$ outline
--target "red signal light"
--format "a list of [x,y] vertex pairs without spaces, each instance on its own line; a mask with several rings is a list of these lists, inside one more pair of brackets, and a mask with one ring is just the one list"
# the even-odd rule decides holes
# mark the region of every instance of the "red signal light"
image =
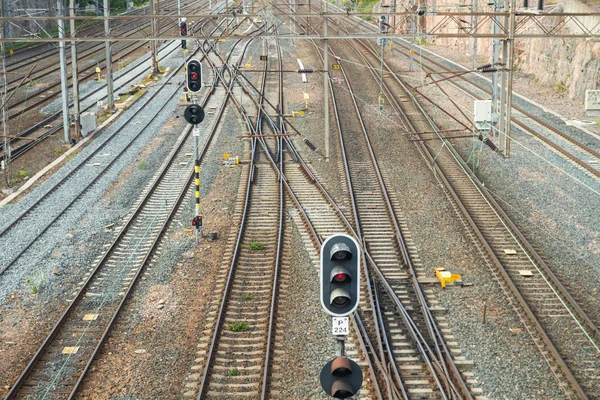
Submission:
[[190,74],[192,75],[190,75],[192,79],[198,79],[198,74],[194,72],[192,73]]
[[342,272],[334,275],[333,278],[336,282],[344,282],[345,280],[349,278],[348,274]]

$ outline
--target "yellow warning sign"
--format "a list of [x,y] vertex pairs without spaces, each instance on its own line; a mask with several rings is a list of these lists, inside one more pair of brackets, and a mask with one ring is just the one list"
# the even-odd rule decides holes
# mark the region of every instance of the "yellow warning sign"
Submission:
[[9,51],[10,56],[11,55],[13,55],[13,51],[11,48]]
[[332,67],[333,70],[340,70],[341,68],[340,64],[333,64]]
[[223,156],[224,160],[226,160],[230,159],[231,155],[229,153],[225,153]]
[[101,69],[98,67],[96,67],[95,70],[96,73],[101,73]]
[[261,61],[267,61],[267,55],[261,55],[260,58]]
[[248,69],[252,66],[250,65],[252,64],[248,63],[246,65],[245,63],[245,68]]
[[308,93],[304,93],[304,100],[309,100],[309,98],[310,98]]
[[410,52],[410,54],[415,54],[415,51],[411,49]]

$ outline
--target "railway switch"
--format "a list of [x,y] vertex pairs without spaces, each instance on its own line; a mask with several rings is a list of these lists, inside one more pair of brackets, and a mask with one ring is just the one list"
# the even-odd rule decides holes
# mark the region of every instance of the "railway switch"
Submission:
[[321,283],[321,291],[320,296],[323,309],[332,316],[337,317],[347,316],[356,310],[360,299],[360,248],[357,242],[351,237],[345,234],[334,234],[327,239],[323,244],[321,248],[321,267],[320,271]]

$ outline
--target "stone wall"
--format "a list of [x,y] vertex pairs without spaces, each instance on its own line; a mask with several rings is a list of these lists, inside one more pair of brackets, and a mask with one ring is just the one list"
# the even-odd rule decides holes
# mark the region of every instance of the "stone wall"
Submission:
[[[523,72],[532,74],[539,83],[553,87],[559,91],[566,91],[569,98],[583,101],[586,89],[597,89],[600,85],[599,79],[600,63],[600,43],[590,40],[578,39],[546,38],[518,39],[515,44],[515,68]],[[461,54],[472,54],[473,43],[472,39],[437,38],[434,42],[439,45],[444,45],[454,49]],[[563,3],[548,4],[546,11],[551,10],[569,12],[599,12],[585,4],[576,0]],[[478,56],[480,65],[491,61],[491,39],[478,39]],[[600,15],[581,19],[585,26],[591,28],[600,22]],[[447,7],[456,6],[456,0],[437,0],[437,7]],[[486,2],[480,1],[478,8],[482,11],[491,11]],[[549,24],[555,24],[559,18],[549,16],[544,19]],[[480,31],[491,32],[492,28],[491,23],[481,27]],[[540,32],[538,27],[533,26],[526,28],[533,32]],[[435,24],[435,17],[428,17],[427,24]],[[468,11],[470,8],[462,7],[460,11]],[[569,30],[569,23],[563,28]],[[465,0],[465,3],[470,5],[471,1]]]

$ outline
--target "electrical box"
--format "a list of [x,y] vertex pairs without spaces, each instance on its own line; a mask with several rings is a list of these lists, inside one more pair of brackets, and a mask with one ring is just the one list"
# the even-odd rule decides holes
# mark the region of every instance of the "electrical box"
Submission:
[[490,130],[492,123],[492,100],[475,100],[474,103],[474,121],[475,125],[478,130]]
[[80,117],[81,123],[81,132],[84,137],[88,135],[88,134],[96,129],[96,117],[95,113],[89,112],[85,112],[87,113],[82,113]]
[[591,116],[600,116],[600,90],[586,90],[585,97],[585,107],[586,115]]

